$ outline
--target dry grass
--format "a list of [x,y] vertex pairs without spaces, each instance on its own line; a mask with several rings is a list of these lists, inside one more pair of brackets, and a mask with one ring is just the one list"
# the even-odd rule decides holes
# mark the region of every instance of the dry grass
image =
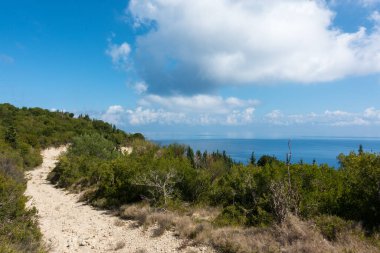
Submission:
[[124,226],[125,223],[121,220],[120,219],[116,219],[114,222],[114,225],[118,227],[120,227]]
[[136,222],[138,223],[136,225],[140,226],[146,224],[147,219],[148,215],[152,212],[150,207],[147,205],[123,205],[120,209],[120,217],[124,219],[137,221]]
[[336,252],[344,252],[371,253],[379,252],[379,249],[364,241],[358,236],[352,233],[342,234],[335,242],[331,242],[324,238],[313,223],[309,221],[303,221],[294,216],[288,216],[281,225],[277,225],[267,228],[222,228],[214,230],[208,235],[205,236],[213,246],[223,252],[235,252],[239,253],[258,252],[311,252],[315,253]]
[[93,199],[98,189],[98,187],[94,186],[95,187],[91,187],[84,190],[80,193],[79,200],[81,202],[86,202],[91,199]]
[[152,214],[147,217],[147,222],[143,225],[147,226],[156,225],[158,226],[153,230],[153,236],[156,237],[163,235],[165,231],[169,230],[174,227],[176,219],[176,217],[173,213],[169,212],[153,212]]
[[221,209],[220,208],[212,207],[207,207],[203,208],[196,208],[192,210],[189,214],[189,216],[190,216],[197,221],[212,221],[221,213]]
[[[367,241],[369,240],[364,237],[363,231],[359,228],[357,228],[356,231],[346,231],[346,232],[339,235],[336,243],[334,242],[333,244],[336,249],[338,249],[338,252],[348,252],[367,253],[365,252],[372,253],[376,253],[380,252],[380,244],[379,246],[380,241],[378,237],[377,239],[377,242],[373,242]],[[379,235],[375,235],[374,238],[375,238],[380,236]],[[350,248],[350,251],[346,250]],[[360,231],[359,233],[358,235],[358,230]]]
[[176,213],[167,211],[158,211],[151,208],[147,205],[132,205],[128,206],[123,206],[120,213],[121,217],[129,219],[136,220],[138,225],[146,228],[153,227],[153,236],[161,236],[165,231],[174,229],[175,235],[185,240],[183,248],[196,245],[208,245],[213,247],[219,252],[233,253],[268,252],[305,252],[309,253],[339,252],[346,253],[350,252],[361,253],[371,253],[380,252],[380,248],[375,246],[373,242],[366,241],[363,231],[360,227],[353,229],[345,230],[338,234],[336,240],[330,241],[324,237],[315,224],[310,221],[304,221],[294,216],[290,215],[279,225],[275,225],[265,228],[257,228],[253,227],[249,228],[229,227],[217,228],[212,226],[212,221],[217,215],[217,210],[198,210],[191,212],[187,212],[187,215],[180,215]]
[[194,238],[196,234],[197,226],[191,218],[187,216],[185,216],[178,219],[176,219],[175,226],[176,236],[177,234],[180,238],[185,239],[189,238],[192,239]]

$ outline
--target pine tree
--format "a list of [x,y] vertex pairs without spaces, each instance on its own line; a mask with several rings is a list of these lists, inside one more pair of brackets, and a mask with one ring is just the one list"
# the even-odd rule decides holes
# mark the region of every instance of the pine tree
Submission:
[[195,167],[194,154],[193,149],[189,146],[188,145],[186,153],[187,157],[189,160],[192,166]]
[[255,154],[253,151],[251,154],[250,160],[250,164],[255,166],[256,164],[256,159]]
[[358,154],[361,155],[364,153],[364,152],[362,144],[359,145]]
[[5,132],[5,136],[4,138],[6,142],[10,144],[13,148],[16,148],[17,146],[17,136],[16,129],[12,125],[8,127]]

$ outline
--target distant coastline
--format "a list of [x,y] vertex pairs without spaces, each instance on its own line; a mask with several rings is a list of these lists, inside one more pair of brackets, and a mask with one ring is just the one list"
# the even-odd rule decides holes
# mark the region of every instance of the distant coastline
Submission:
[[[168,145],[174,143],[182,144],[191,146],[194,150],[198,150],[212,152],[221,151],[225,150],[230,157],[234,160],[246,164],[253,151],[258,159],[261,155],[272,155],[280,160],[284,161],[288,152],[287,139],[243,139],[221,138],[203,138],[184,139],[178,138],[176,139],[157,139],[152,141],[160,145]],[[315,138],[299,138],[291,139],[293,156],[292,163],[312,163],[314,159],[319,164],[327,164],[336,168],[340,166],[336,158],[340,153],[347,154],[352,151],[357,151],[360,144],[363,145],[365,151],[378,153],[380,150],[380,138],[359,138],[353,137]]]

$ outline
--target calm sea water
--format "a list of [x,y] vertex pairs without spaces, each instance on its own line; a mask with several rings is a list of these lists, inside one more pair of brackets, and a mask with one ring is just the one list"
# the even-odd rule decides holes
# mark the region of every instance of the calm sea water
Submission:
[[[288,150],[288,139],[186,139],[184,140],[156,140],[155,142],[161,145],[168,145],[173,143],[186,144],[193,148],[194,150],[198,150],[211,152],[219,150],[220,152],[224,150],[236,161],[247,163],[252,152],[254,151],[257,159],[263,154],[273,155],[279,159],[285,161]],[[336,157],[341,153],[347,154],[351,151],[357,151],[360,144],[362,145],[365,151],[380,153],[380,139],[296,139],[291,141],[292,153],[292,163],[298,163],[301,159],[306,163],[312,163],[314,158],[319,165],[325,163],[331,166],[338,167],[339,165]]]

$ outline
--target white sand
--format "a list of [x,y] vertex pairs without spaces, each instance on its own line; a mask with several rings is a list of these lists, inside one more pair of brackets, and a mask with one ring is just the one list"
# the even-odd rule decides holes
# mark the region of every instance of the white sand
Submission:
[[56,188],[46,180],[47,175],[54,167],[60,153],[65,151],[65,148],[52,148],[43,151],[43,164],[34,170],[27,173],[29,179],[26,192],[26,195],[31,197],[29,205],[35,206],[38,210],[39,223],[46,243],[51,247],[51,252],[109,252],[121,247],[117,252],[207,252],[210,250],[206,248],[188,248],[181,250],[177,249],[182,245],[183,241],[175,237],[171,232],[167,232],[162,236],[157,238],[152,236],[151,229],[144,233],[141,228],[133,228],[130,221],[124,221],[105,212],[96,210],[82,202],[78,202],[79,195],[75,194],[70,194],[65,191]]

